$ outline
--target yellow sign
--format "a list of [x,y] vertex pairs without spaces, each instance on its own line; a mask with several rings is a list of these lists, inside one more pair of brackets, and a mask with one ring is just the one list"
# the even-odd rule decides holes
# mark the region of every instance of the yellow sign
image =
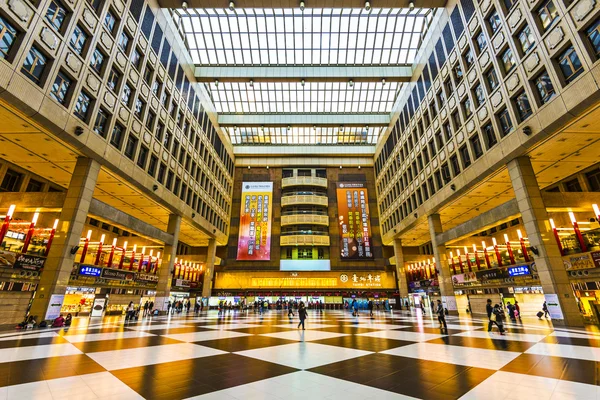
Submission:
[[311,289],[322,289],[326,288],[337,289],[396,289],[395,279],[392,273],[377,271],[367,272],[337,272],[330,271],[326,272],[222,272],[216,273],[214,289]]

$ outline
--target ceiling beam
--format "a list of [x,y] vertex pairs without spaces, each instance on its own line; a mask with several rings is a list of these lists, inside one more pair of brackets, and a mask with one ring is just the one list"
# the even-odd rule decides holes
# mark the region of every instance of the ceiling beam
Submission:
[[388,66],[291,66],[195,66],[195,76],[198,82],[213,82],[217,80],[221,82],[247,82],[251,80],[255,82],[299,82],[303,79],[307,82],[347,82],[351,80],[358,82],[380,82],[383,78],[388,82],[410,82],[412,75],[412,67],[404,65]]
[[248,127],[249,126],[286,126],[290,125],[295,126],[343,126],[347,127],[358,126],[388,126],[390,122],[390,114],[386,113],[362,114],[345,114],[341,113],[337,114],[309,114],[218,114],[218,122],[221,127],[232,126]]
[[[236,8],[298,8],[300,0],[233,0]],[[305,1],[307,9],[311,7],[328,8],[362,8],[366,5],[364,0],[328,0],[316,2],[309,1]],[[228,8],[231,0],[187,0],[187,8]],[[376,0],[371,2],[371,6],[375,8],[388,8],[409,7],[410,0]],[[413,0],[414,4],[416,8],[441,8],[446,6],[446,0]],[[181,8],[183,0],[157,0],[161,8]]]

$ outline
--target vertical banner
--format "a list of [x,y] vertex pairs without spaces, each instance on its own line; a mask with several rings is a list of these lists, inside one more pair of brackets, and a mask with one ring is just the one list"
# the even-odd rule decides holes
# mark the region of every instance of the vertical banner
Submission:
[[243,182],[242,186],[239,231],[237,260],[248,260],[253,261],[270,260],[271,230],[272,197],[273,187],[273,182]]
[[337,194],[339,222],[340,236],[340,250],[342,259],[368,259],[373,258],[371,239],[371,230],[367,188],[364,183],[342,182],[344,183],[337,183]]

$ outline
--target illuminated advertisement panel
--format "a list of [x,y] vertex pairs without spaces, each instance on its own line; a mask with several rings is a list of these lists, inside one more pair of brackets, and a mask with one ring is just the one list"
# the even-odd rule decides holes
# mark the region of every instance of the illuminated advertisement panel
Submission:
[[371,237],[371,232],[370,217],[368,201],[368,193],[365,183],[347,182],[337,182],[337,194],[340,236],[340,246],[341,258],[350,260],[373,259]]
[[266,260],[270,260],[272,200],[273,186],[273,182],[243,182],[242,187],[237,260],[257,261]]

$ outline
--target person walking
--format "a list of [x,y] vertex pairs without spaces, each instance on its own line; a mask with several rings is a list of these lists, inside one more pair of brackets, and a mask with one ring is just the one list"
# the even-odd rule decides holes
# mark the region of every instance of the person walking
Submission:
[[293,307],[291,302],[289,302],[288,305],[288,316],[289,318],[293,318],[295,315],[293,311]]
[[501,335],[505,335],[504,329],[503,326],[503,321],[505,320],[505,316],[504,312],[502,308],[499,304],[495,304],[494,307],[492,314],[492,319],[498,327],[499,331]]
[[424,303],[423,301],[420,302],[420,306],[423,316],[425,316],[426,315]]
[[441,300],[437,300],[437,307],[436,311],[435,311],[438,317],[438,320],[440,324],[440,327],[442,327],[442,330],[447,332],[447,324],[445,318],[445,311],[442,304]]
[[546,301],[544,301],[543,305],[542,310],[544,313],[544,317],[547,318],[549,314],[549,312]]
[[150,301],[149,306],[149,313],[152,314],[154,309],[154,302],[152,301]]
[[491,332],[492,326],[494,322],[491,317],[493,312],[492,301],[491,299],[487,299],[486,306],[486,311],[488,318],[489,322],[488,323],[488,332]]
[[507,308],[509,317],[511,320],[516,322],[516,318],[514,314],[515,310],[514,305],[512,305],[509,301],[507,304]]
[[369,300],[368,304],[368,308],[370,315],[370,317],[373,317],[373,311],[374,305],[372,300]]
[[147,316],[149,304],[150,303],[146,300],[143,306],[143,317]]
[[302,330],[305,330],[305,321],[307,317],[307,312],[303,302],[301,302],[299,307],[298,309],[298,313],[300,321],[298,325],[298,330],[300,327],[301,324],[302,326]]

